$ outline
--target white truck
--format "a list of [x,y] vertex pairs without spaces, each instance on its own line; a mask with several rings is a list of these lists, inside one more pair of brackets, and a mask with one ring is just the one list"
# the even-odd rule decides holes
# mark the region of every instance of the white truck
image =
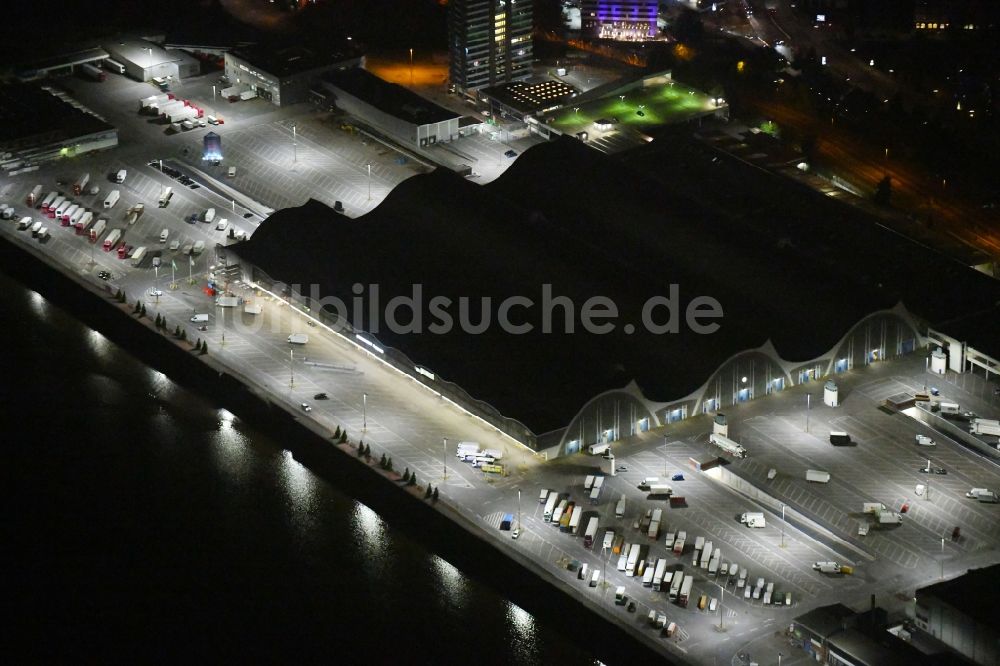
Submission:
[[78,221],[75,224],[76,229],[78,234],[84,234],[93,221],[93,213],[90,211],[85,211]]
[[478,442],[468,441],[461,441],[457,444],[456,451],[456,457],[463,458],[469,454],[475,455],[480,453],[480,445]]
[[586,475],[584,486],[586,490],[590,490],[594,484],[595,475]]
[[668,496],[672,495],[672,487],[668,484],[660,482],[662,483],[654,483],[649,486],[648,491],[649,495],[664,495]]
[[719,571],[719,567],[721,563],[721,550],[716,548],[713,553],[709,562],[708,571],[709,575],[716,576]]
[[160,196],[159,194],[158,204],[160,208],[165,208],[168,204],[173,194],[171,186],[165,186],[161,191]]
[[813,565],[813,569],[822,573],[834,573],[839,574],[841,571],[841,566],[839,563],[830,561],[824,561],[822,562],[815,562]]
[[628,557],[625,570],[626,576],[631,577],[635,575],[635,571],[637,566],[641,549],[641,544],[632,544]]
[[669,600],[674,601],[678,600],[679,593],[686,575],[682,572],[678,571],[672,576],[671,583],[669,590]]
[[731,455],[740,458],[746,457],[747,451],[741,445],[725,436],[713,433],[709,436],[709,441]]
[[120,191],[116,189],[109,192],[104,201],[102,206],[106,209],[109,209],[116,205],[120,198]]
[[975,418],[971,420],[970,429],[970,434],[983,435],[1000,436],[1000,421],[989,419]]
[[103,232],[107,224],[107,220],[102,218],[97,220],[97,221],[89,231],[89,236],[90,242],[96,242]]
[[239,298],[235,296],[224,296],[217,297],[216,304],[219,307],[237,307],[239,304]]
[[548,522],[551,521],[553,515],[556,509],[557,493],[551,492],[548,496],[544,509],[543,516],[544,521]]
[[828,472],[809,469],[806,472],[805,479],[810,482],[827,483],[830,481],[831,476]]
[[203,215],[203,221],[206,223],[211,223],[215,221],[216,211],[214,207],[213,207],[207,209]]
[[652,587],[657,591],[661,591],[666,570],[667,560],[664,558],[659,558],[656,564],[652,583]]
[[877,522],[881,525],[885,525],[902,524],[902,515],[893,511],[882,511],[877,514]]
[[309,339],[307,334],[301,333],[296,333],[289,335],[287,339],[288,343],[293,344],[303,345],[307,344]]
[[192,248],[192,254],[197,255],[201,254],[205,248],[205,242],[201,240],[197,240],[194,244]]
[[138,203],[130,207],[127,211],[127,224],[132,225],[137,221],[144,211],[144,203]]
[[146,246],[142,246],[135,250],[131,257],[131,261],[133,266],[138,267],[146,256],[147,250]]
[[676,538],[676,533],[671,531],[667,531],[665,538],[665,545],[668,550],[671,550],[674,542]]
[[90,175],[89,172],[84,174],[73,184],[72,188],[73,194],[77,196],[81,195],[84,191],[90,179]]
[[677,556],[683,555],[686,539],[686,531],[681,531],[677,533],[677,537],[674,542],[672,549],[673,554]]
[[648,537],[652,539],[657,539],[659,532],[660,524],[662,516],[662,509],[657,508],[653,512],[652,518],[647,533]]
[[748,512],[741,514],[740,522],[745,525],[752,528],[762,528],[766,527],[766,522],[764,514],[761,512]]
[[625,495],[621,495],[616,505],[615,513],[617,518],[623,518],[625,514],[626,500]]
[[966,497],[975,499],[985,503],[996,503],[1000,502],[997,493],[991,490],[984,488],[973,488],[968,492],[966,493]]
[[115,246],[121,237],[122,233],[120,229],[114,229],[109,232],[103,243],[103,249],[106,251],[111,251]]
[[605,453],[610,449],[610,445],[606,443],[602,443],[598,444],[595,444],[588,446],[588,453],[591,455],[600,455]]
[[254,315],[261,314],[262,310],[262,306],[258,304],[251,304],[249,303],[244,306],[244,313]]
[[127,174],[126,169],[121,169],[116,172],[115,178],[115,182],[119,184],[123,184],[126,178]]
[[594,516],[589,518],[584,535],[584,548],[592,548],[599,526],[599,522],[598,517]]
[[880,502],[864,502],[863,505],[863,513],[871,513],[875,514],[886,510],[886,506]]
[[706,541],[700,555],[699,560],[697,563],[702,569],[707,569],[713,553],[714,546],[711,541]]

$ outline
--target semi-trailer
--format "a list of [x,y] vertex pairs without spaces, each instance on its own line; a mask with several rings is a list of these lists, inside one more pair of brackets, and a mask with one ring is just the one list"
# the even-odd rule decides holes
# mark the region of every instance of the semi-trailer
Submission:
[[634,576],[636,567],[639,559],[640,548],[640,544],[632,544],[628,557],[625,570],[626,576]]
[[679,571],[673,573],[669,590],[669,601],[675,601],[678,599],[680,590],[683,584],[685,578],[685,574]]
[[72,189],[74,194],[78,196],[82,194],[88,183],[90,179],[90,173],[83,173],[80,177],[73,185]]
[[594,516],[594,517],[589,518],[587,526],[584,535],[584,548],[592,548],[593,544],[599,525],[598,517]]
[[543,513],[543,518],[546,523],[551,521],[555,510],[558,497],[557,493],[550,492],[547,498]]
[[100,82],[104,81],[106,77],[106,73],[100,69],[88,63],[84,63],[80,67],[81,72],[88,78],[94,81]]
[[1000,421],[988,419],[975,418],[971,421],[970,430],[971,434],[996,436],[1000,436]]
[[99,219],[93,226],[89,231],[89,237],[91,243],[96,242],[105,229],[107,223],[106,219]]
[[582,506],[577,505],[574,508],[569,524],[568,530],[575,535],[579,533],[583,510]]
[[653,512],[652,518],[649,526],[647,532],[648,537],[655,540],[658,536],[662,514],[662,509],[655,509]]
[[620,496],[620,497],[617,503],[615,512],[617,518],[623,518],[625,514],[626,498],[624,494]]
[[121,237],[122,233],[120,229],[112,229],[105,239],[103,245],[103,250],[110,252],[115,246]]
[[664,557],[657,560],[652,583],[652,587],[657,591],[661,590],[666,568],[667,561]]
[[686,576],[680,590],[678,597],[678,604],[683,607],[687,606],[693,584],[693,576]]
[[709,441],[731,455],[740,458],[746,457],[747,453],[746,449],[736,442],[722,435],[713,433],[709,436]]
[[31,191],[27,196],[26,203],[29,207],[33,207],[41,194],[42,190],[42,184],[37,184]]

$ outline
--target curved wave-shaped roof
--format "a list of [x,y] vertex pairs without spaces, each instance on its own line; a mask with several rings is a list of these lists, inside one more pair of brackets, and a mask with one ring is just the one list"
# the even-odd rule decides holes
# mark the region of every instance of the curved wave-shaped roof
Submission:
[[[873,243],[866,224],[851,222],[845,208],[818,196],[814,232],[836,244],[840,262],[816,257],[745,224],[719,203],[710,180],[700,190],[679,192],[657,179],[655,172],[615,161],[568,138],[529,149],[495,182],[482,186],[442,170],[415,176],[398,185],[377,208],[352,221],[315,201],[273,214],[237,252],[284,283],[321,284],[321,291],[351,303],[353,284],[379,284],[381,305],[398,295],[411,295],[415,284],[422,285],[424,329],[433,321],[426,308],[431,298],[491,297],[494,317],[499,300],[512,296],[528,296],[536,306],[512,309],[514,321],[529,319],[537,328],[524,336],[504,333],[495,324],[479,335],[462,332],[407,334],[378,329],[376,337],[539,433],[562,427],[592,396],[635,380],[649,400],[661,402],[689,394],[734,353],[759,346],[770,338],[784,359],[809,359],[829,350],[861,317],[904,301],[912,311],[931,319],[962,308],[997,288],[929,252],[885,232],[877,239],[881,255],[856,245]],[[639,324],[648,298],[678,293],[682,308],[702,294],[717,299],[726,313],[716,334],[699,336],[681,323],[679,332],[657,336]],[[570,297],[577,311],[576,333],[540,331],[542,290],[547,283],[554,295]],[[620,312],[614,332],[602,335],[580,332],[579,313],[587,298],[606,295]],[[968,291],[955,303],[936,298],[926,312],[919,307],[927,285],[913,278],[934,270],[946,271]],[[852,234],[843,235],[818,211],[831,204]],[[634,334],[623,331],[625,322],[637,325]],[[851,237],[856,227],[865,231],[860,241]],[[555,322],[561,322],[562,310],[555,308]],[[362,321],[353,325],[371,331]]]

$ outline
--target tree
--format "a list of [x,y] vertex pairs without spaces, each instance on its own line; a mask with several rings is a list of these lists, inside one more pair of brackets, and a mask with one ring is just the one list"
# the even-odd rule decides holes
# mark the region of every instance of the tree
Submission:
[[[339,439],[341,432],[339,425],[338,425],[335,430],[334,434],[333,435],[333,439]],[[359,450],[363,450],[363,446],[359,446]]]
[[[365,446],[363,445],[359,445],[357,451],[357,455],[359,458],[364,456],[365,452]],[[339,431],[336,435],[335,433],[334,439],[339,439]]]
[[409,481],[410,475],[410,473],[407,466],[404,472],[402,478],[403,481]]
[[885,175],[879,182],[876,187],[873,198],[878,205],[889,206],[892,193],[891,175]]
[[147,314],[146,307],[143,303],[140,309],[140,317],[145,317]]
[[178,323],[178,325],[176,325],[174,333],[175,337],[180,338],[181,334],[181,330]]
[[162,324],[161,317],[159,313],[157,313],[155,318],[154,325],[156,329],[160,329]]
[[202,342],[202,346],[201,353],[202,355],[206,355],[208,352],[208,347],[207,343],[204,339]]
[[389,471],[393,471],[393,464],[391,456],[390,456],[387,461],[387,465],[386,469]]
[[412,486],[416,485],[416,477],[415,473],[411,475],[407,483],[408,486]]
[[[341,432],[340,440],[340,443],[346,443],[347,441],[347,435],[346,428],[345,430]],[[368,447],[367,452],[368,455],[370,455],[370,447]]]
[[[180,339],[184,341],[188,340],[187,339],[186,330],[182,329],[180,331]],[[200,343],[200,339],[199,337],[199,341]]]
[[384,452],[381,456],[379,464],[381,468],[386,469],[387,467],[387,461],[385,453]]
[[433,500],[437,501],[439,497],[438,487],[435,487],[433,493],[432,498],[433,496]]
[[424,497],[425,499],[429,499],[432,495],[432,488],[430,484],[428,484],[425,491]]
[[133,314],[135,314],[139,313],[142,305],[140,300],[137,300],[133,310]]

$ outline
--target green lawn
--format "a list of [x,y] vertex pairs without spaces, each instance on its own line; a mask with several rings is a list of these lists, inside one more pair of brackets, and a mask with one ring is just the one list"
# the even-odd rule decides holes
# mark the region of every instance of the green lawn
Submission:
[[[583,104],[578,107],[570,106],[554,113],[554,120],[548,124],[566,133],[573,133],[583,130],[592,131],[594,120],[618,118],[619,123],[640,129],[644,127],[653,127],[681,121],[715,107],[707,95],[675,83],[674,85],[664,85],[636,88],[625,94],[624,101],[618,94]],[[644,116],[636,114],[641,110]]]

